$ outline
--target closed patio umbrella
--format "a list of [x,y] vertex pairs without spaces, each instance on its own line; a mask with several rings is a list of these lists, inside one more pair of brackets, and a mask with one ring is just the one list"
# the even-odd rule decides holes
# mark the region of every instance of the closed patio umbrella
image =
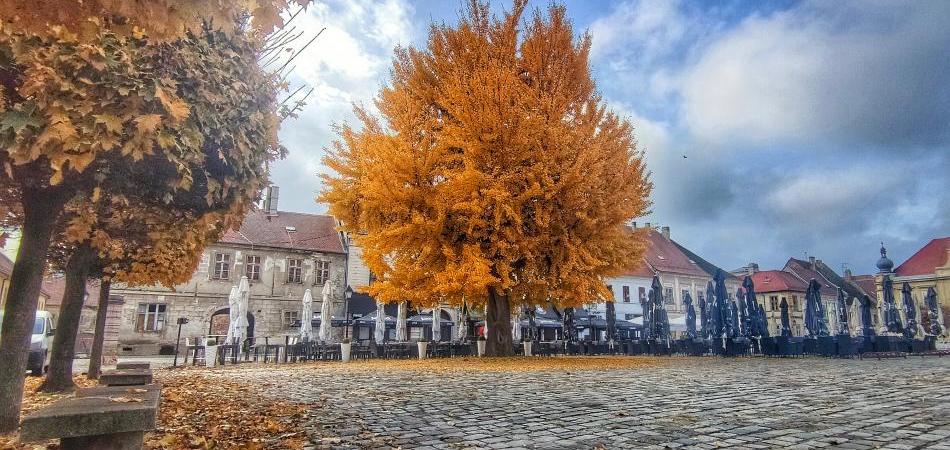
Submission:
[[866,337],[870,337],[875,335],[875,332],[872,317],[873,302],[868,295],[864,295],[860,300],[860,306],[862,329],[862,335]]
[[893,294],[893,283],[889,276],[884,275],[882,294],[883,294],[882,311],[884,323],[887,332],[894,333],[901,333],[903,329]]
[[376,305],[377,307],[374,328],[374,340],[376,344],[382,344],[385,342],[386,324],[385,304],[377,300]]
[[539,340],[538,339],[537,325],[536,316],[537,311],[535,307],[526,307],[524,312],[527,317],[528,327],[528,335],[526,340],[533,341]]
[[789,310],[789,306],[787,300],[783,297],[780,304],[781,332],[781,337],[791,337],[792,335],[790,323]]
[[836,302],[836,306],[838,311],[838,336],[850,336],[849,322],[846,298],[844,290],[839,287],[838,290],[838,294]]
[[665,306],[665,300],[663,296],[663,290],[661,282],[658,276],[654,276],[651,287],[653,292],[653,311],[651,323],[653,327],[653,334],[655,339],[669,339],[670,335],[668,318]]
[[574,308],[568,307],[563,309],[562,323],[563,335],[565,342],[577,342],[577,332],[574,317]]
[[520,315],[515,313],[511,318],[511,326],[512,338],[513,342],[518,342],[522,340],[522,333]]
[[696,338],[696,313],[693,305],[693,301],[689,292],[688,291],[685,295],[683,300],[686,312],[686,336],[691,339]]
[[930,329],[929,331],[931,335],[936,336],[942,332],[942,328],[940,318],[940,310],[936,291],[933,287],[929,287],[925,299],[925,303],[929,311],[930,317]]
[[654,295],[652,289],[651,289],[647,296],[640,299],[642,318],[641,339],[649,340],[653,337],[651,319],[650,321],[653,311],[652,303]]
[[432,341],[437,342],[441,341],[441,310],[438,306],[432,309],[432,318],[431,333]]
[[904,329],[904,337],[910,340],[915,338],[917,333],[918,323],[916,319],[916,306],[912,297],[912,290],[909,283],[905,282],[902,286],[902,297],[905,316],[906,325]]
[[300,340],[303,342],[308,342],[313,339],[312,321],[313,315],[312,302],[313,302],[311,290],[307,289],[304,293],[302,300],[301,322],[300,333]]
[[321,319],[318,337],[321,342],[329,342],[332,336],[331,330],[332,322],[332,297],[333,289],[332,282],[326,281],[322,289]]
[[751,330],[751,317],[748,310],[743,289],[739,287],[736,292],[736,302],[738,310],[739,327],[739,334],[745,337],[749,337],[752,335]]
[[700,294],[699,306],[700,320],[700,337],[705,338],[709,336],[708,309],[706,297]]
[[744,291],[746,308],[750,317],[751,327],[751,331],[750,335],[758,337],[768,337],[768,330],[764,312],[757,302],[754,283],[750,276],[746,276],[742,283]]
[[231,344],[235,343],[237,320],[239,313],[239,309],[238,305],[239,299],[238,286],[232,286],[228,299],[229,307],[229,322],[227,334],[225,340],[226,343]]
[[405,300],[399,303],[397,311],[396,328],[396,342],[404,342],[408,341],[407,324],[407,305]]
[[236,320],[235,333],[235,339],[234,343],[239,344],[243,344],[248,335],[248,330],[249,324],[247,318],[249,306],[249,300],[250,290],[248,278],[243,275],[238,286],[238,316]]
[[824,336],[827,335],[827,328],[822,326],[821,314],[822,308],[820,308],[821,299],[820,298],[820,284],[814,279],[810,280],[806,293],[806,307],[804,320],[806,328],[810,337]]
[[715,286],[715,305],[713,314],[716,319],[713,338],[721,338],[728,333],[728,325],[730,312],[728,306],[728,294],[725,285],[725,274],[718,268],[714,276]]
[[606,304],[605,318],[606,322],[606,338],[608,342],[616,340],[616,315],[615,306],[613,301],[607,301]]
[[463,301],[462,307],[460,312],[458,315],[458,321],[456,341],[463,342],[467,339],[468,333],[468,310],[467,303]]

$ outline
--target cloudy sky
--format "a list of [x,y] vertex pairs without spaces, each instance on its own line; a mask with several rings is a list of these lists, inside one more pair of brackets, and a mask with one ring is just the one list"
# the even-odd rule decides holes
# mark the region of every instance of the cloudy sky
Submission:
[[[645,150],[655,186],[653,213],[638,221],[670,225],[673,238],[721,267],[732,269],[754,260],[763,268],[780,268],[790,256],[815,255],[839,271],[845,263],[857,273],[871,273],[882,240],[898,264],[932,238],[950,235],[950,26],[950,2],[936,0],[894,3],[875,1],[806,2],[776,1],[679,2],[668,0],[616,2],[566,1],[577,32],[589,30],[593,37],[592,72],[607,102],[634,122],[640,147]],[[273,167],[273,179],[281,188],[281,210],[325,212],[313,199],[321,187],[317,174],[325,170],[319,162],[333,136],[332,124],[352,120],[351,104],[369,103],[387,77],[394,46],[424,44],[429,22],[456,23],[462,3],[454,0],[318,1],[296,25],[326,32],[298,58],[295,76],[316,89],[300,118],[285,124],[281,134],[290,156]],[[491,7],[500,12],[511,3],[494,0]],[[532,5],[545,8],[547,0]]]

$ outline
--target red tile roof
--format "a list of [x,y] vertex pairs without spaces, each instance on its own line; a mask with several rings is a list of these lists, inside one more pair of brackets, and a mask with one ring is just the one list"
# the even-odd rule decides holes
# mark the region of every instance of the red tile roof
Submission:
[[287,212],[279,211],[277,215],[268,217],[266,213],[258,210],[250,212],[246,217],[239,230],[228,230],[219,242],[224,243],[260,246],[332,253],[345,253],[342,241],[336,228],[336,222],[332,216],[326,215]]
[[667,272],[690,276],[705,277],[713,276],[708,274],[694,261],[682,251],[670,240],[654,229],[648,229],[644,232],[646,251],[644,257],[645,263],[623,274],[627,276],[652,277],[655,272]]
[[895,269],[895,273],[899,276],[910,276],[934,274],[937,267],[941,267],[947,265],[948,259],[948,249],[950,249],[950,237],[934,239],[909,258]]
[[877,301],[876,292],[876,282],[873,275],[858,275],[847,278],[846,280],[859,288],[863,293],[868,295],[873,300]]
[[786,291],[807,292],[807,284],[803,282],[794,275],[788,272],[778,270],[757,271],[751,276],[756,293],[781,292]]
[[793,274],[799,278],[806,286],[811,279],[815,279],[820,284],[820,292],[822,296],[831,297],[837,297],[837,286],[832,283],[822,274],[817,269],[812,269],[810,261],[799,260],[795,258],[790,258],[786,264],[784,270]]

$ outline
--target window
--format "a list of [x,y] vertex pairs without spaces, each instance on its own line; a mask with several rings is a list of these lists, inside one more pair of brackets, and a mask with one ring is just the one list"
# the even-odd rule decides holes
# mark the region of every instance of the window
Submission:
[[[798,297],[794,295],[792,297],[792,302],[793,310],[798,311],[800,311],[799,306]],[[785,299],[784,296],[783,299]]]
[[141,303],[138,306],[135,328],[138,332],[155,332],[160,331],[164,328],[165,321],[166,305],[153,303],[149,304]]
[[645,287],[640,286],[642,287],[638,287],[638,300],[641,304],[646,302],[646,291]]
[[669,287],[668,287],[664,289],[664,303],[667,304],[674,304],[674,296],[673,289]]
[[780,308],[780,304],[777,296],[770,296],[770,310],[774,311],[778,311]]
[[316,262],[316,267],[314,284],[321,285],[325,284],[329,277],[330,262],[321,260]]
[[212,277],[214,279],[226,280],[230,278],[230,265],[231,261],[230,259],[231,255],[226,253],[214,253],[214,263]]
[[625,317],[625,320],[631,320],[636,318],[638,316],[635,314],[626,313],[624,317]]
[[697,291],[697,305],[701,303],[704,299],[704,292],[700,290],[701,291]]
[[623,302],[626,303],[630,303],[630,290],[629,286],[624,286],[622,287],[623,297]]
[[292,327],[294,323],[298,320],[299,316],[299,312],[296,310],[289,310],[283,312],[283,327],[288,328]]
[[259,281],[261,276],[261,257],[256,255],[247,255],[245,258],[245,274],[250,281]]
[[302,259],[288,259],[288,268],[287,275],[288,273],[287,283],[302,283]]
[[689,290],[684,289],[681,293],[681,297],[680,297],[682,301],[685,301],[685,299],[689,292]]

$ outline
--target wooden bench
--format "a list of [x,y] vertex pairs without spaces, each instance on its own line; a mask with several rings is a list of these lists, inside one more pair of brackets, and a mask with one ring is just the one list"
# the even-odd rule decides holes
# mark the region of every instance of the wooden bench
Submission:
[[117,369],[103,372],[99,378],[99,384],[107,386],[121,386],[142,385],[151,384],[153,380],[152,377],[152,371],[149,369]]
[[135,387],[114,387],[102,386],[78,390],[75,397],[60,400],[25,417],[21,423],[20,439],[23,443],[59,438],[61,450],[90,449],[117,450],[141,449],[145,432],[155,428],[160,396],[160,385],[149,384]]

